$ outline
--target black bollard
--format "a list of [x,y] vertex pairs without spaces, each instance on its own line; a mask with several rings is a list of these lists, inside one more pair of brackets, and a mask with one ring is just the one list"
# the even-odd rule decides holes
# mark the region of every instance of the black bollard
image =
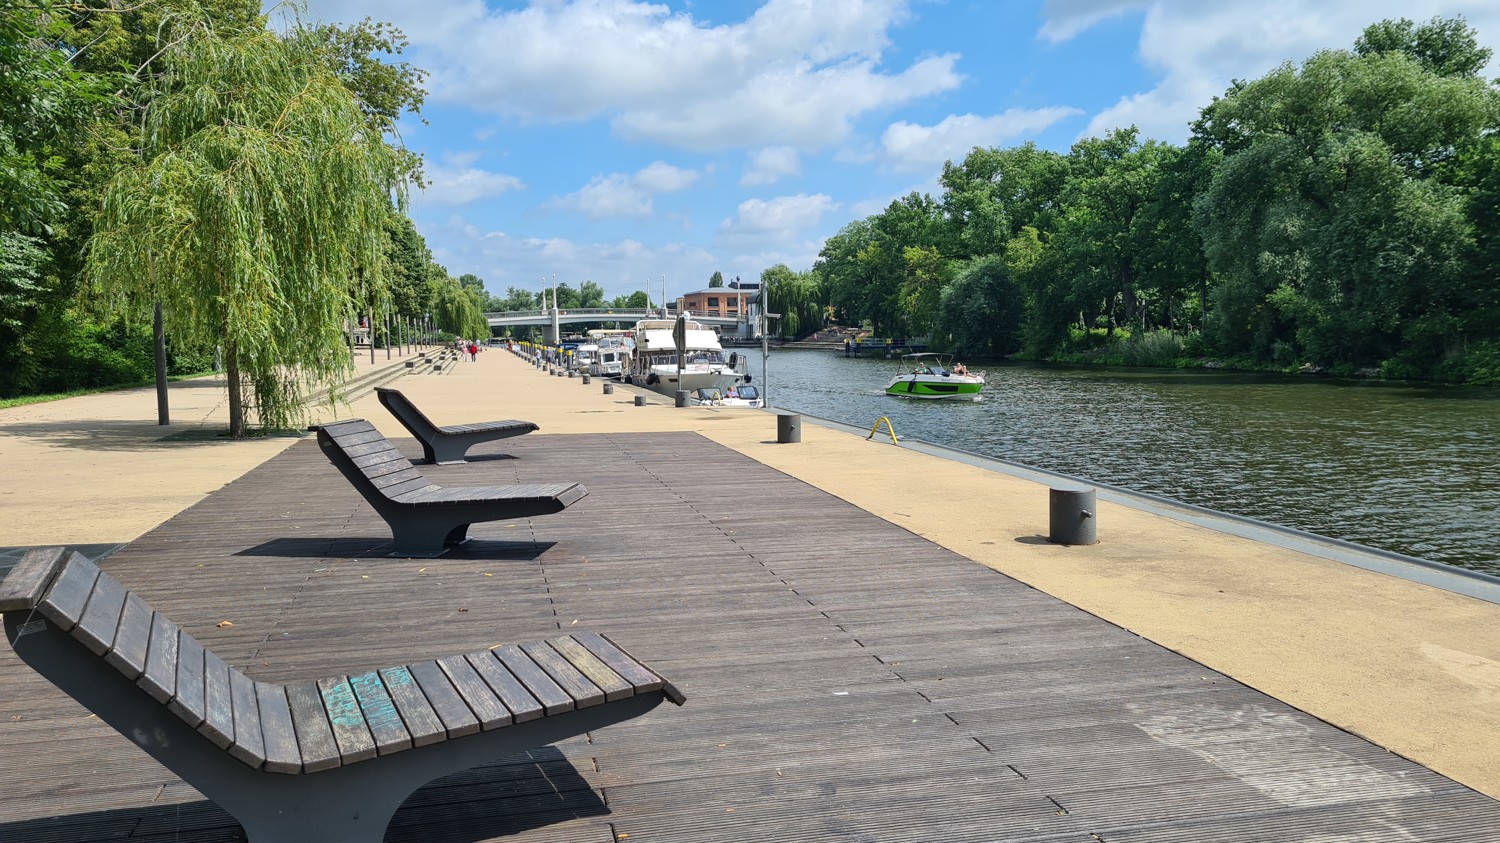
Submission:
[[602,388],[602,393],[606,395],[611,395],[614,391],[614,384],[610,382],[604,382]]
[[800,414],[782,410],[776,410],[777,422],[777,442],[782,444],[791,443],[800,443]]
[[1065,545],[1090,545],[1097,542],[1096,494],[1094,488],[1082,487],[1063,487],[1049,489],[1049,542]]
[[634,399],[634,405],[639,407],[640,406],[645,406],[647,402],[646,401],[646,397],[643,395],[637,394]]
[[589,374],[586,373],[582,375],[582,384],[587,385],[591,383],[591,378]]

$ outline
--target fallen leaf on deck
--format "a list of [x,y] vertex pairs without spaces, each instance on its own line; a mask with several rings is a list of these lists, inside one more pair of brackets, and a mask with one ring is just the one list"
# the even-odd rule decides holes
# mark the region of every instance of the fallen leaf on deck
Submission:
[[217,623],[216,627],[220,628],[224,628],[231,627],[234,625],[231,621],[224,620]]

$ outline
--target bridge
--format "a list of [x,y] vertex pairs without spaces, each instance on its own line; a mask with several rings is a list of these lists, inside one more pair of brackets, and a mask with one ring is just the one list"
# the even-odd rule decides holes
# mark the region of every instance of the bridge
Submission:
[[[526,325],[545,326],[551,329],[551,338],[555,340],[562,325],[578,325],[620,322],[633,323],[650,318],[662,318],[659,310],[644,308],[578,308],[560,309],[548,309],[489,312],[483,314],[491,328]],[[746,318],[738,316],[694,315],[690,317],[701,324],[720,327],[721,333],[739,334],[750,324]],[[666,318],[675,318],[675,308],[669,307]],[[725,326],[734,326],[734,331],[723,331]]]

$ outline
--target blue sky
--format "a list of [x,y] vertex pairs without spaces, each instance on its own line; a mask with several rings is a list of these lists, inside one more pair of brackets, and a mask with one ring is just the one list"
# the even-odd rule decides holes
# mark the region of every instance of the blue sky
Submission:
[[937,195],[941,165],[977,146],[1013,146],[1029,141],[1063,152],[1078,139],[1134,124],[1144,136],[1181,144],[1197,111],[1236,78],[1254,79],[1284,61],[1299,61],[1318,49],[1348,47],[1364,26],[1383,18],[1466,17],[1484,44],[1500,53],[1500,4],[1491,0],[760,0],[579,1],[311,0],[312,18],[345,23],[369,17],[397,24],[412,42],[403,58],[431,72],[423,122],[403,122],[403,142],[425,156],[430,187],[412,193],[412,215],[437,260],[452,274],[476,273],[492,293],[593,280],[611,297],[645,288],[655,299],[703,288],[713,272],[750,279],[777,262],[808,270],[827,236],[914,190]]

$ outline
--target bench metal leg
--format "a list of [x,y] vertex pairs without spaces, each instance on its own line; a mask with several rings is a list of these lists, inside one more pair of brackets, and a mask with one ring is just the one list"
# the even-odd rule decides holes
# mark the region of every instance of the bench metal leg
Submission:
[[390,556],[401,557],[435,557],[441,555],[447,548],[461,544],[468,540],[467,533],[470,523],[466,522],[455,526],[451,516],[437,517],[437,513],[418,513],[401,512],[384,516],[392,531],[394,548]]

